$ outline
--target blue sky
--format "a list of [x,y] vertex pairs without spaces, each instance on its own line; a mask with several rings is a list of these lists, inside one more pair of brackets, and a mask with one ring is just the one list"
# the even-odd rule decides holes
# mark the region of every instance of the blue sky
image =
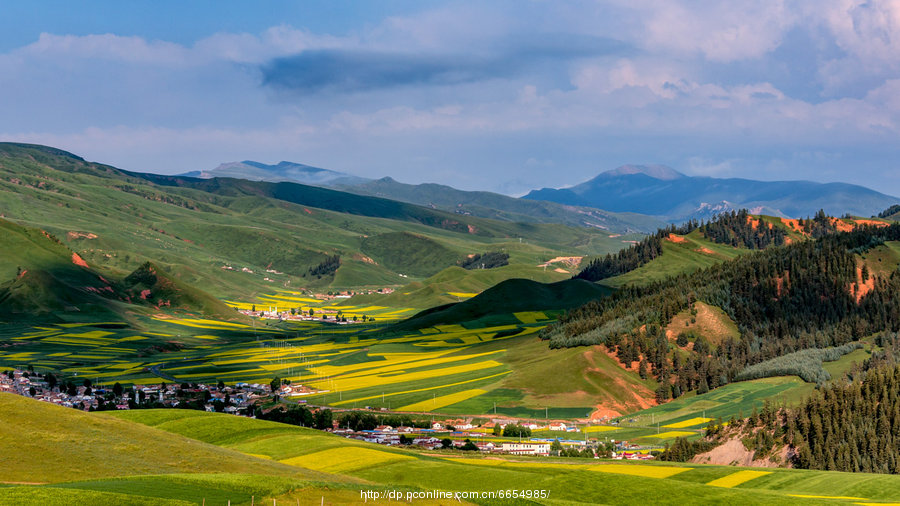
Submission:
[[132,170],[169,173],[212,168],[223,162],[248,159],[271,163],[290,160],[371,177],[391,176],[405,182],[440,182],[466,189],[485,189],[518,195],[532,188],[572,185],[624,163],[663,163],[690,175],[854,182],[900,196],[900,4],[895,1],[567,1],[423,2],[419,1],[227,2],[21,2],[6,0],[0,18],[0,139],[51,144],[95,160]]

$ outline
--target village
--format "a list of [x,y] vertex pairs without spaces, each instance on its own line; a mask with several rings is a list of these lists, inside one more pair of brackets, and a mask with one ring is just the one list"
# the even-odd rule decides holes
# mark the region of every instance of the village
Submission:
[[[417,423],[418,427],[410,425],[378,425],[369,429],[352,429],[336,419],[321,429],[347,438],[388,446],[414,446],[429,450],[449,449],[531,456],[549,456],[553,455],[636,460],[650,460],[655,458],[654,452],[642,446],[612,439],[601,441],[595,438],[572,438],[582,432],[574,425],[560,420],[542,424],[534,421],[494,418],[475,425],[476,418],[461,418]],[[251,417],[261,414],[260,405],[291,393],[290,385],[243,383],[227,386],[220,382],[216,385],[163,383],[156,385],[133,385],[127,389],[117,383],[112,386],[93,385],[89,379],[83,379],[79,385],[69,381],[60,382],[53,374],[42,374],[29,370],[14,369],[0,372],[0,392],[14,394],[79,410],[94,411],[159,408],[194,409]],[[532,432],[554,433],[553,437],[531,437]],[[339,411],[309,406],[312,410]],[[305,400],[294,406],[305,409]],[[379,416],[391,416],[378,412]]]
[[316,308],[310,308],[305,311],[301,308],[279,308],[278,306],[257,309],[255,305],[250,310],[239,310],[240,313],[249,316],[262,319],[285,321],[324,321],[339,324],[345,324],[374,322],[375,319],[366,315],[346,315],[340,310],[335,310]]

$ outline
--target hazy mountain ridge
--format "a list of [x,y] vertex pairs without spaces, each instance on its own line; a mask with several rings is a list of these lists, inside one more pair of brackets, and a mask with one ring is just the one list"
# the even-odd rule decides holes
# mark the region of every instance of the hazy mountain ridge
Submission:
[[402,201],[455,213],[499,220],[535,223],[558,223],[573,226],[596,228],[619,233],[649,233],[663,224],[659,219],[634,213],[614,213],[593,207],[575,206],[548,202],[525,200],[486,191],[464,191],[446,185],[426,183],[416,185],[401,183],[389,177],[358,184],[348,185],[334,185],[338,189],[353,193]]
[[239,162],[226,162],[210,170],[191,171],[180,175],[205,179],[220,177],[240,178],[255,181],[280,182],[293,182],[311,185],[324,186],[331,186],[339,184],[351,185],[364,183],[371,180],[370,179],[332,170],[286,161],[282,161],[277,164],[271,165],[249,160]]
[[533,191],[522,198],[532,200],[545,200],[571,205],[598,207],[613,212],[627,211],[664,217],[672,222],[693,218],[706,218],[719,212],[743,208],[748,208],[754,212],[786,217],[806,217],[823,208],[830,215],[850,214],[860,216],[872,216],[900,199],[862,186],[844,183],[819,183],[807,181],[761,181],[739,178],[719,178],[683,175],[667,167],[634,165],[621,167],[602,173],[587,181],[568,188],[558,189],[545,188]]

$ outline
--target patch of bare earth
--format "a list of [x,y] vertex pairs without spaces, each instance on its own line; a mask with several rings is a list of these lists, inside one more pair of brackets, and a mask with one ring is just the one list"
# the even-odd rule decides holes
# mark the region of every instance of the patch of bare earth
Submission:
[[712,250],[706,247],[700,247],[700,248],[693,250],[695,251],[704,254],[711,255],[715,255],[716,253]]
[[770,457],[753,460],[754,452],[746,449],[740,438],[733,438],[711,450],[711,451],[699,454],[692,458],[690,462],[697,463],[719,465],[732,465],[746,467],[764,467],[768,468],[783,467],[791,467],[790,460],[792,453],[787,446],[782,447],[774,456],[774,460]]
[[67,239],[71,241],[77,239],[95,239],[99,236],[93,233],[82,232],[70,231],[67,234]]
[[781,298],[785,290],[785,279],[789,280],[789,273],[786,272],[785,275],[781,276],[775,278],[776,286],[776,291],[777,297]]
[[72,255],[71,259],[73,263],[74,264],[83,267],[87,268],[89,267],[87,263],[76,253],[73,252]]
[[863,219],[854,219],[853,221],[858,225],[869,225],[879,227],[884,227],[888,226],[888,223],[880,221],[875,220]]
[[674,243],[686,243],[687,241],[688,240],[681,236],[676,234],[670,233],[666,239],[667,240]]
[[374,265],[378,264],[371,258],[367,256],[360,253],[356,253],[351,257],[355,260]]
[[571,269],[577,268],[582,261],[583,257],[581,256],[568,256],[564,257],[556,257],[548,261],[538,265],[538,267],[548,267],[556,263],[561,263]]
[[874,276],[870,275],[867,280],[863,281],[862,272],[862,267],[857,265],[856,272],[857,281],[848,287],[850,294],[854,296],[857,303],[859,303],[863,297],[874,289],[876,280]]
[[[673,342],[683,331],[693,331],[707,338],[711,343],[716,344],[727,338],[730,334],[730,328],[724,320],[727,316],[717,311],[711,305],[699,301],[694,304],[697,314],[693,317],[688,309],[677,314],[666,328],[666,338]],[[696,320],[692,323],[692,318]]]
[[603,345],[592,346],[590,350],[584,352],[583,356],[590,366],[585,371],[585,379],[594,384],[587,375],[589,371],[613,381],[618,389],[626,396],[626,400],[617,400],[610,397],[595,405],[595,409],[589,417],[593,420],[598,420],[605,417],[612,418],[625,413],[646,409],[657,405],[655,393],[643,385],[635,383],[629,383],[619,375],[612,373],[597,365],[595,355],[597,353],[604,353],[625,369],[633,372],[637,372],[637,367],[629,368],[622,364],[610,350]]
[[800,225],[798,219],[779,218],[783,224],[787,226],[792,231],[800,233],[805,234],[802,227]]
[[831,222],[835,227],[837,231],[842,232],[850,232],[855,228],[853,223],[845,221],[845,220],[837,218],[830,218]]

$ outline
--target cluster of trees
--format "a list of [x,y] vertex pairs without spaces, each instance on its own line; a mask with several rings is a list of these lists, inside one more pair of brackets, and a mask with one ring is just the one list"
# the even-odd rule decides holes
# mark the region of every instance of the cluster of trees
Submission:
[[739,381],[778,376],[796,375],[805,381],[822,385],[832,377],[822,366],[822,362],[829,362],[837,360],[842,356],[862,347],[860,342],[852,342],[841,346],[822,349],[812,348],[791,353],[749,366],[736,375],[735,380]]
[[670,446],[667,442],[664,450],[657,458],[663,461],[686,462],[690,460],[697,454],[708,452],[720,444],[718,442],[706,440],[697,440],[691,441],[682,437],[678,437]]
[[[568,312],[540,333],[552,348],[602,344],[613,350],[623,363],[644,362],[647,370],[661,382],[656,396],[662,401],[690,390],[704,391],[732,381],[748,366],[803,349],[841,346],[875,332],[900,329],[900,299],[894,296],[900,289],[900,273],[876,279],[873,289],[858,302],[849,289],[857,280],[855,254],[883,241],[900,239],[900,224],[886,227],[860,227],[851,232],[829,234],[818,239],[754,252],[691,274],[673,277],[641,287],[627,286],[609,297],[596,300]],[[740,337],[726,340],[714,347],[702,346],[683,357],[677,352],[669,362],[669,343],[663,330],[674,315],[691,307],[697,299],[718,307],[739,325]]]
[[432,423],[427,419],[421,418],[413,418],[408,415],[376,415],[371,413],[356,411],[349,411],[341,414],[338,420],[341,428],[349,428],[355,431],[368,430],[372,430],[381,425],[388,425],[394,427],[406,426],[420,428],[430,428]]
[[332,255],[334,256],[329,256],[324,260],[314,267],[310,267],[306,275],[311,277],[315,276],[318,278],[333,275],[340,266],[340,259],[339,255]]
[[900,204],[894,204],[878,214],[877,216],[880,218],[888,218],[900,212]]
[[717,215],[714,219],[706,223],[693,220],[679,226],[671,226],[661,229],[634,245],[613,255],[609,254],[602,258],[592,260],[576,277],[592,281],[597,281],[630,272],[663,254],[662,241],[671,234],[684,235],[698,229],[709,239],[717,243],[752,249],[763,249],[773,245],[783,245],[787,234],[783,229],[761,221],[754,227],[749,213],[745,208],[737,212],[733,211]]
[[[582,449],[571,447],[567,448],[562,445],[558,438],[551,443],[550,450],[551,455],[562,457],[570,457],[593,458],[595,457],[594,449],[590,447],[586,447]],[[600,451],[602,457],[604,453],[608,453],[606,448],[601,442],[600,446],[601,450]]]
[[783,421],[784,441],[796,448],[795,466],[802,468],[861,472],[900,473],[900,367],[894,366],[867,370],[863,379],[845,384],[834,384],[809,399],[797,409],[788,411]]
[[502,252],[488,252],[483,254],[476,254],[463,260],[460,266],[467,270],[480,269],[488,269],[505,266],[509,264],[509,254]]
[[333,414],[330,409],[320,408],[315,411],[309,410],[306,406],[298,405],[293,405],[287,406],[281,405],[265,413],[260,407],[256,407],[255,414],[256,418],[305,427],[310,427],[322,430],[333,428]]
[[806,234],[808,234],[817,239],[826,235],[836,232],[837,228],[834,219],[826,215],[823,210],[819,210],[812,219],[800,219],[798,224]]
[[890,349],[871,358],[846,381],[838,381],[820,389],[796,408],[778,408],[767,402],[760,414],[755,411],[749,418],[730,421],[727,427],[718,422],[718,427],[707,427],[707,441],[714,444],[729,438],[740,437],[747,449],[754,451],[754,458],[763,458],[786,446],[791,450],[788,454],[794,467],[808,469],[897,474],[900,470],[900,364],[896,364],[897,334],[890,334]]
[[[503,427],[502,432],[503,437],[518,437],[527,438],[531,437],[532,432],[530,428],[526,427],[516,424],[508,424]],[[499,425],[495,425],[495,433],[497,432],[497,428],[499,428]]]
[[700,229],[707,238],[717,243],[750,249],[764,249],[771,245],[783,245],[787,234],[783,229],[759,220],[755,229],[750,215],[746,208],[737,212],[722,213],[715,219],[704,225],[700,225]]

